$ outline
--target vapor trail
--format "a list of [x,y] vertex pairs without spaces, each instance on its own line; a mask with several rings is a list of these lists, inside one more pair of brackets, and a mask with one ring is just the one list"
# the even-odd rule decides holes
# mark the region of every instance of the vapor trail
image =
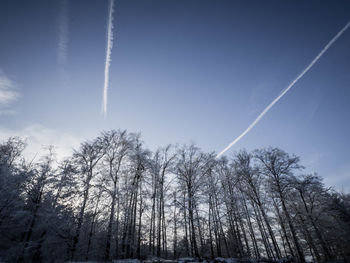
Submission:
[[281,92],[280,95],[275,98],[260,114],[248,127],[245,131],[241,134],[216,156],[216,158],[218,158],[222,155],[241,139],[255,126],[272,107],[272,106],[280,100],[295,84],[298,80],[302,78],[313,66],[321,57],[332,45],[350,26],[350,20],[329,42],[313,60],[288,86],[288,87]]
[[61,0],[60,13],[59,22],[58,49],[58,61],[61,63],[65,63],[67,59],[67,52],[69,39],[68,34],[69,19],[68,14],[68,0],[63,0],[62,2]]
[[113,20],[114,4],[114,0],[110,0],[109,3],[108,19],[107,32],[107,40],[106,55],[105,66],[104,79],[103,100],[103,106],[102,110],[105,117],[106,117],[107,111],[107,94],[109,82],[109,71],[111,59],[111,53],[113,45]]

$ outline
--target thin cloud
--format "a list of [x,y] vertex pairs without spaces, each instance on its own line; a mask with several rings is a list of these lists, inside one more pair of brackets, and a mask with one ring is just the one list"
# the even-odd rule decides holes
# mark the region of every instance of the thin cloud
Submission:
[[110,0],[109,3],[108,19],[107,30],[107,37],[106,58],[105,65],[104,80],[103,99],[103,103],[102,110],[105,117],[106,117],[107,111],[108,88],[109,82],[109,72],[111,60],[111,55],[113,44],[113,20],[114,4],[114,0]]
[[9,137],[18,136],[25,140],[28,145],[24,152],[24,156],[27,160],[31,160],[34,158],[39,158],[47,152],[46,149],[49,146],[54,146],[54,150],[56,154],[57,160],[60,161],[70,156],[73,152],[73,148],[77,148],[80,144],[80,139],[72,134],[62,131],[50,128],[37,123],[33,123],[26,126],[13,129],[8,128],[0,125],[0,142],[4,140]]
[[7,108],[10,104],[18,99],[19,95],[19,93],[15,91],[16,85],[11,79],[10,79],[0,70],[0,113],[1,115],[14,113],[13,112],[13,111]]
[[215,157],[218,158],[222,155],[247,134],[263,117],[272,107],[276,103],[295,85],[297,81],[301,79],[313,66],[323,55],[337,40],[350,26],[350,22],[348,22],[329,42],[321,51],[304,70],[289,84],[287,88],[282,91],[281,94],[274,99],[260,114],[248,127],[246,130],[233,141],[224,149]]
[[58,61],[61,63],[65,63],[67,59],[69,36],[68,32],[69,30],[69,26],[68,5],[68,0],[62,0],[60,4],[60,9],[58,31],[59,29],[58,40]]

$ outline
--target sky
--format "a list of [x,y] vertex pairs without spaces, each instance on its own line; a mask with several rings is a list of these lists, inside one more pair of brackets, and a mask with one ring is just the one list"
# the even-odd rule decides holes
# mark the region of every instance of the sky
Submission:
[[[102,104],[105,75],[109,1],[71,0],[49,1],[1,0],[0,8],[0,139],[5,140],[8,136],[19,135],[28,138],[28,155],[40,152],[43,146],[54,144],[58,155],[66,156],[84,140],[95,138],[102,130],[121,129],[141,133],[147,147],[153,150],[160,146],[195,142],[202,150],[219,152],[244,131],[269,103],[298,76],[323,48],[350,20],[350,1],[229,1],[181,0],[153,1],[115,0],[114,5],[112,34],[113,42],[110,57],[107,113],[103,115]],[[254,128],[227,152],[227,156],[241,149],[251,150],[264,147],[277,147],[301,157],[301,162],[306,168],[303,173],[316,172],[324,178],[326,184],[342,191],[350,191],[350,30],[347,30],[296,85],[272,108]]]

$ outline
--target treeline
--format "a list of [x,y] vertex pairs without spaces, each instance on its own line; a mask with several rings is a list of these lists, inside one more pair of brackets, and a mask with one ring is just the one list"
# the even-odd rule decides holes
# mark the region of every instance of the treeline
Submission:
[[144,258],[148,257],[177,258],[186,256],[200,258],[230,257],[241,258],[265,258],[273,260],[292,255],[296,262],[315,261],[350,261],[350,196],[325,187],[320,177],[314,174],[303,174],[299,158],[276,148],[259,149],[250,153],[243,151],[226,158],[215,159],[215,153],[205,153],[194,145],[168,146],[153,152],[145,148],[139,135],[117,130],[102,133],[94,140],[83,142],[70,157],[60,163],[56,162],[54,149],[48,148],[45,156],[38,160],[25,160],[22,155],[26,145],[20,138],[10,138],[0,144],[0,261],[13,262],[61,262],[69,260],[109,260],[119,258]]

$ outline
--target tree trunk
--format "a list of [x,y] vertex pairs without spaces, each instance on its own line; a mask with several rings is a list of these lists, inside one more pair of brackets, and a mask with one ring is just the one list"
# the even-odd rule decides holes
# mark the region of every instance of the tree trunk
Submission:
[[113,187],[112,199],[110,215],[109,222],[107,230],[107,239],[105,253],[105,260],[109,260],[110,258],[110,250],[111,244],[112,230],[114,218],[115,208],[116,195],[117,187],[116,182],[115,180]]
[[75,235],[73,239],[73,243],[71,251],[71,260],[74,260],[76,249],[77,244],[79,240],[81,228],[83,223],[83,219],[85,211],[85,209],[88,198],[90,186],[90,182],[92,178],[92,169],[91,167],[88,173],[85,188],[83,198],[83,202],[80,211],[78,220],[78,224],[77,226]]
[[305,259],[303,251],[299,243],[294,226],[291,219],[290,215],[286,207],[284,197],[280,189],[279,190],[279,194],[282,206],[282,209],[286,217],[290,230],[291,231],[294,244],[297,251],[297,253],[299,260],[301,263],[305,263]]
[[273,201],[276,212],[278,216],[279,222],[283,233],[287,244],[291,255],[294,257],[295,257],[292,247],[290,243],[288,235],[281,215],[278,207],[276,202],[274,198],[273,197]]

